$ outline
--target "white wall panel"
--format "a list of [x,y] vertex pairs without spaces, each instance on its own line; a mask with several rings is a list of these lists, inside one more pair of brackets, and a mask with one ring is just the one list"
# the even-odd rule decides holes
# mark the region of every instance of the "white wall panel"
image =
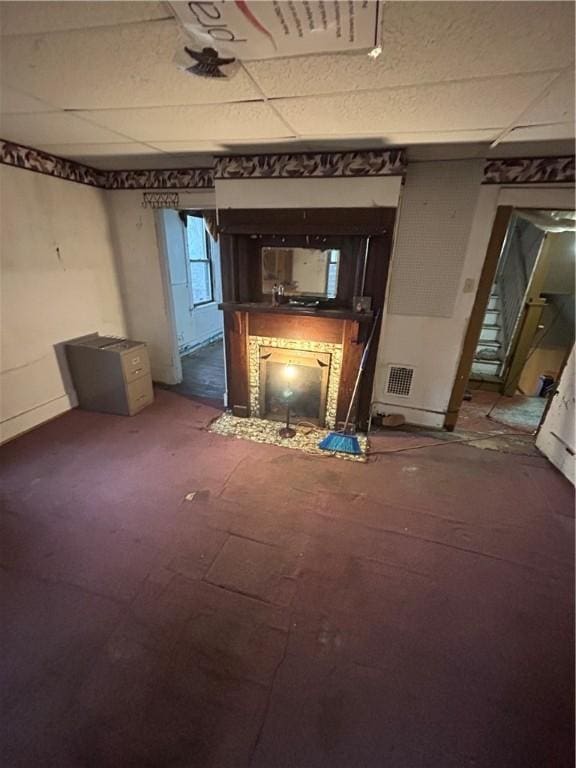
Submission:
[[69,339],[92,332],[123,335],[125,331],[123,308],[117,280],[113,243],[110,232],[104,191],[7,166],[0,167],[2,201],[1,249],[2,253],[2,298],[0,394],[1,416],[0,439],[7,440],[76,405],[76,396],[68,374],[61,343]]
[[483,161],[452,161],[441,163],[423,163],[410,165],[407,175],[397,232],[388,306],[388,313],[396,315],[413,315],[423,317],[452,317],[465,256],[466,247],[482,176]]
[[557,393],[553,399],[546,417],[537,438],[536,445],[559,470],[574,484],[575,480],[575,461],[576,443],[575,430],[576,414],[575,399],[576,395],[575,386],[575,353],[573,348],[569,359],[560,380]]
[[400,176],[389,177],[273,179],[216,179],[216,199],[218,208],[298,208],[321,207],[397,207],[402,181]]

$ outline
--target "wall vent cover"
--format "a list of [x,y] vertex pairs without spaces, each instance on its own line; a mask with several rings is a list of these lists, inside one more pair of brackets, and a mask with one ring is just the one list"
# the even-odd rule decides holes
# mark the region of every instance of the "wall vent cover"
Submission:
[[414,368],[405,366],[394,365],[390,365],[388,373],[387,387],[386,391],[389,394],[406,397],[410,395],[414,372]]

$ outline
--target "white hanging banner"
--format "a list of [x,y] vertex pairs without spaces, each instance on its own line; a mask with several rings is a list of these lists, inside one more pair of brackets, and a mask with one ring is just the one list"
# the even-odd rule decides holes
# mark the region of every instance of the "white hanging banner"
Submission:
[[[210,2],[172,2],[171,6],[190,35],[193,52],[190,71],[196,74],[211,77],[223,76],[210,71],[232,62],[214,62],[214,54],[220,59],[252,60],[374,48],[379,44],[380,0],[214,0]],[[215,52],[207,57],[206,49]]]

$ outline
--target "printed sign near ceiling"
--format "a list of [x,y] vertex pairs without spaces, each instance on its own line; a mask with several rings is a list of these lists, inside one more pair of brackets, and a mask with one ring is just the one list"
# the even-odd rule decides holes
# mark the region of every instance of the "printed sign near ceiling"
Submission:
[[174,2],[170,4],[189,35],[191,44],[185,48],[186,57],[178,60],[193,74],[210,77],[226,77],[226,67],[233,64],[233,60],[252,60],[374,48],[378,43],[379,31],[380,0],[215,0],[211,2]]

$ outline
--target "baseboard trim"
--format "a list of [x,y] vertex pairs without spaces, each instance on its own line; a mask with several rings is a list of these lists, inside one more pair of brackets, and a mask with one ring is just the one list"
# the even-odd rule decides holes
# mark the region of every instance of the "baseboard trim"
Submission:
[[14,439],[54,418],[59,416],[76,406],[75,398],[66,393],[51,400],[33,407],[16,415],[8,417],[0,422],[0,445]]

